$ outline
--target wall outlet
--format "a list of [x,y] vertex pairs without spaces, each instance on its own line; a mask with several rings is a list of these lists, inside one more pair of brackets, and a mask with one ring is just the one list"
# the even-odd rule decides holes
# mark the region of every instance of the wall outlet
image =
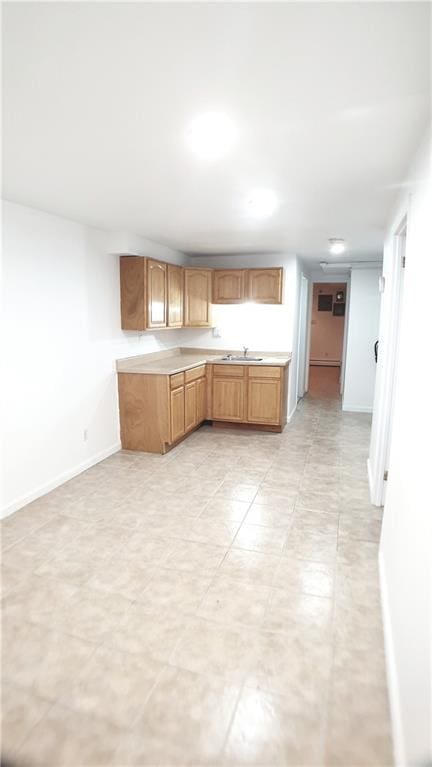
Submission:
[[221,332],[219,328],[218,327],[214,327],[213,330],[213,337],[216,338],[220,338],[221,336]]
[[85,429],[83,431],[83,440],[85,443],[88,439],[88,431],[89,430]]

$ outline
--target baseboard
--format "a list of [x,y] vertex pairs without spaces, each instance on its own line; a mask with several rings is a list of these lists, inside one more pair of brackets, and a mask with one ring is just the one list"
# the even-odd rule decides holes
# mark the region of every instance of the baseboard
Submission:
[[40,486],[34,490],[20,497],[1,510],[1,518],[6,517],[31,502],[46,494],[57,487],[113,454],[117,452],[121,449],[121,443],[116,443],[110,447],[94,455],[75,467],[66,471],[59,475],[54,479]]
[[288,414],[287,419],[287,425],[291,421],[297,409],[298,403],[299,402],[297,402],[290,413]]
[[371,407],[346,404],[344,403],[342,406],[342,410],[346,412],[350,412],[367,413],[371,414],[373,412],[373,408]]
[[382,551],[380,549],[379,558],[379,571],[380,581],[381,603],[385,650],[387,680],[391,721],[392,729],[394,762],[397,767],[406,767],[405,752],[400,705],[400,699],[398,677],[396,660],[394,650],[394,645],[385,568]]
[[340,367],[341,365],[341,361],[339,360],[328,360],[330,359],[322,360],[314,360],[310,359],[309,362],[310,366],[323,366]]

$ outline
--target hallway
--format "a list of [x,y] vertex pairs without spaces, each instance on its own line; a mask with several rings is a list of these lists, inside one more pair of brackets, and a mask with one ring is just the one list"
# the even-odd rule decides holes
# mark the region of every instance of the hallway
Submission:
[[335,383],[336,367],[311,370],[311,390],[282,434],[225,431],[205,425],[167,456],[119,452],[3,521],[4,644],[4,751],[14,765],[71,765],[228,765],[381,767],[392,764],[380,607],[377,556],[382,512],[369,505],[366,471],[370,416],[342,413]]

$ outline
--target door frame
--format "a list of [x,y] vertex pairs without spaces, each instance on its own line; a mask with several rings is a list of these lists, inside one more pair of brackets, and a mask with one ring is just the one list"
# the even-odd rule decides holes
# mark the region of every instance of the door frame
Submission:
[[403,298],[403,271],[402,256],[405,256],[408,216],[406,211],[394,232],[392,240],[391,276],[388,284],[384,281],[384,289],[389,291],[388,304],[389,308],[380,324],[378,360],[378,369],[380,373],[380,386],[374,402],[374,416],[376,420],[374,427],[374,432],[376,436],[376,458],[373,466],[369,456],[368,467],[371,504],[378,506],[383,506],[385,501],[386,483],[384,477],[388,467],[391,443],[391,435],[394,411],[395,383],[400,335],[400,329]]
[[308,382],[306,372],[306,361],[308,356],[309,340],[308,333],[309,311],[309,297],[310,293],[309,286],[309,279],[301,272],[300,285],[299,314],[297,358],[298,360],[297,371],[297,381],[296,385],[297,393],[297,401],[302,398],[307,391]]

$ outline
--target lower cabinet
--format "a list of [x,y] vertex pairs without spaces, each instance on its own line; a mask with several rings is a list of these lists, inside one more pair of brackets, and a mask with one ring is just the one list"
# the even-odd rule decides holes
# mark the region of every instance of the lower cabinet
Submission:
[[175,442],[183,436],[185,431],[185,394],[184,385],[171,391],[170,398],[170,430],[171,442]]
[[245,382],[243,378],[218,378],[213,378],[212,397],[212,418],[217,420],[234,421],[241,422],[245,420],[244,413],[245,389]]
[[185,385],[185,413],[184,428],[185,432],[189,431],[195,427],[198,423],[197,416],[197,381],[193,381]]
[[201,365],[183,372],[169,375],[130,373],[118,373],[121,441],[123,449],[159,453],[164,453],[207,418],[220,423],[224,422],[254,426],[281,432],[286,421],[287,381],[288,367],[234,365]]
[[281,430],[286,422],[287,376],[287,368],[278,366],[252,366],[240,365],[222,366],[212,365],[212,395],[211,418],[216,421],[221,421],[260,425]]
[[280,380],[273,380],[269,379],[261,380],[254,378],[248,380],[247,403],[247,422],[278,425],[281,417],[281,384]]

